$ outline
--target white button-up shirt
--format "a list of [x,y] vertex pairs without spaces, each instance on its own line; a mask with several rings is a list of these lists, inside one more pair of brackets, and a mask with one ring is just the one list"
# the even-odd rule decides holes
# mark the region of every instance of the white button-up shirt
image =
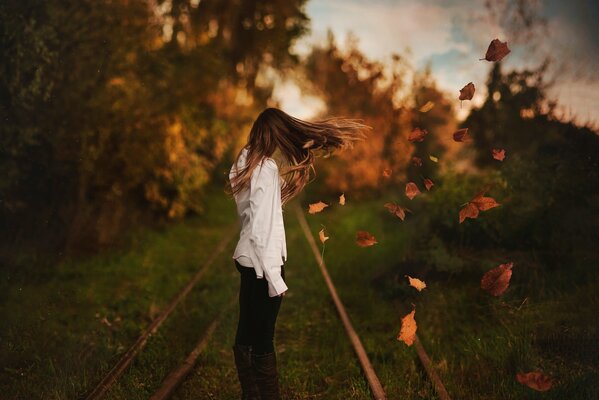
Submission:
[[[278,296],[288,288],[281,275],[281,267],[287,259],[286,241],[281,201],[281,186],[283,178],[279,176],[277,163],[271,157],[266,157],[253,170],[249,189],[244,190],[235,196],[241,227],[240,237],[232,258],[237,260],[242,266],[254,268],[258,279],[265,277],[268,283],[268,293],[270,297]],[[230,180],[237,171],[245,166],[246,157],[248,149],[244,147],[237,164],[232,166],[229,175]]]

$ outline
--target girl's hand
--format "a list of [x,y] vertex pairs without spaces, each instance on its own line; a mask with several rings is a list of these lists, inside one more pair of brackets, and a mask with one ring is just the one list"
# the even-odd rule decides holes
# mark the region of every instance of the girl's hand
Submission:
[[283,292],[278,296],[280,297],[284,297],[286,292],[287,291]]

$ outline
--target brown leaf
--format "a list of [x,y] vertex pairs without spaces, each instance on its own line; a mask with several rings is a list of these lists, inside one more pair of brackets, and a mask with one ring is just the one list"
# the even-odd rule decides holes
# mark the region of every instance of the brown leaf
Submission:
[[485,60],[493,62],[502,60],[505,56],[511,52],[507,45],[507,41],[502,43],[497,37],[496,39],[492,40],[486,52],[485,58],[479,60]]
[[322,243],[323,243],[330,237],[326,236],[325,236],[324,232],[324,228],[319,231],[319,238]]
[[412,278],[412,277],[408,275],[404,275],[409,278],[409,284],[413,287],[420,291],[425,288],[426,288],[426,284],[425,282],[421,280],[416,278]]
[[505,149],[492,149],[492,154],[494,159],[501,161],[503,161],[505,158]]
[[494,296],[498,296],[505,292],[508,287],[509,283],[512,273],[513,262],[508,262],[510,263],[502,264],[486,272],[483,276],[481,280],[481,288],[489,293]]
[[421,167],[422,165],[422,159],[419,157],[414,156],[413,158],[412,156],[412,163],[417,167]]
[[499,206],[501,204],[497,203],[493,198],[490,197],[478,196],[471,200],[471,202],[475,204],[479,210],[480,211],[486,211],[492,208]]
[[459,213],[459,222],[461,223],[467,218],[477,218],[479,213],[479,211],[477,207],[474,203],[468,202],[465,207],[462,208]]
[[419,108],[419,111],[423,113],[425,113],[429,111],[434,107],[435,103],[431,101],[427,101],[424,105]]
[[470,137],[468,133],[468,128],[462,128],[464,129],[460,129],[453,133],[453,140],[457,142],[463,142],[467,140],[470,140]]
[[422,130],[419,128],[415,128],[409,135],[408,140],[411,142],[421,142],[424,140],[424,136],[428,133],[427,130]]
[[383,171],[383,177],[390,177],[392,172],[393,171],[389,168],[385,168]]
[[466,85],[461,89],[460,88],[460,93],[459,100],[470,100],[472,99],[475,92],[475,88],[474,83],[470,82]]
[[339,200],[339,204],[341,205],[345,205],[345,201],[344,192],[341,196],[340,194]]
[[314,214],[321,211],[326,207],[329,205],[321,201],[320,201],[317,203],[309,204],[309,211],[307,211],[311,214]]
[[420,193],[420,192],[417,186],[414,182],[408,182],[406,185],[405,189],[405,193],[406,195],[410,200]]
[[424,179],[424,184],[427,191],[431,191],[430,190],[434,184],[431,179],[425,178]]
[[364,247],[366,247],[371,246],[377,243],[378,243],[373,235],[366,231],[365,231],[360,230],[356,232],[356,242],[359,246]]
[[395,215],[401,219],[403,221],[405,218],[405,211],[410,212],[412,211],[407,208],[402,207],[397,204],[389,202],[388,202],[383,205],[388,209],[388,211],[391,213]]
[[397,341],[402,341],[409,346],[411,346],[415,340],[416,336],[417,325],[415,319],[414,320],[415,309],[408,314],[403,317],[401,321],[401,326],[400,331],[397,337]]
[[531,388],[538,391],[545,391],[549,390],[552,386],[553,382],[553,378],[546,375],[540,371],[533,371],[535,372],[521,373],[517,373],[516,378],[518,382]]

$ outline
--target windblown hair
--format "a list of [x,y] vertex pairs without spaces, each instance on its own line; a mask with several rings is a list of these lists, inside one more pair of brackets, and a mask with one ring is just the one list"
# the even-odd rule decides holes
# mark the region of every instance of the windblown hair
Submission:
[[[300,193],[306,184],[310,182],[309,169],[314,170],[313,164],[316,157],[320,156],[329,157],[334,150],[344,150],[353,147],[354,142],[366,139],[366,131],[373,128],[364,124],[360,120],[340,117],[333,117],[313,122],[304,121],[289,115],[277,108],[268,108],[261,112],[253,124],[246,146],[248,150],[245,168],[241,168],[233,177],[231,182],[227,179],[225,192],[233,196],[249,187],[253,170],[261,162],[264,157],[271,157],[278,146],[285,159],[285,163],[282,175],[284,182],[281,188],[281,201],[283,205]],[[235,166],[243,150],[242,148],[237,155],[234,162]]]

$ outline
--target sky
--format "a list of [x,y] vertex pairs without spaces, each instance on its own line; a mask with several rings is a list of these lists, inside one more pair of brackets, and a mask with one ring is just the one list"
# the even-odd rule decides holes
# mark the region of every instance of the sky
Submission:
[[[485,81],[492,63],[481,61],[491,40],[497,38],[508,43],[512,51],[503,61],[504,70],[518,69],[539,65],[542,54],[550,53],[555,59],[553,67],[566,67],[565,71],[556,75],[555,85],[548,94],[558,101],[560,113],[567,117],[576,117],[579,123],[592,122],[599,123],[599,76],[596,72],[599,68],[599,2],[587,0],[560,1],[556,0],[538,1],[537,11],[547,22],[547,34],[534,47],[520,38],[510,38],[509,33],[490,18],[483,0],[464,1],[420,0],[309,0],[305,9],[311,20],[311,32],[296,43],[293,50],[301,56],[307,54],[312,44],[324,44],[328,28],[332,30],[341,48],[350,30],[358,39],[358,48],[371,59],[388,60],[394,52],[406,55],[415,68],[422,69],[429,63],[438,85],[441,89],[454,94],[459,118],[465,118],[471,105],[465,101],[460,110],[458,97],[460,88],[472,81],[478,89],[471,103],[478,106],[485,98]],[[309,118],[326,107],[320,99],[305,96],[292,81],[283,81],[276,86],[274,95],[288,112],[302,118]]]

